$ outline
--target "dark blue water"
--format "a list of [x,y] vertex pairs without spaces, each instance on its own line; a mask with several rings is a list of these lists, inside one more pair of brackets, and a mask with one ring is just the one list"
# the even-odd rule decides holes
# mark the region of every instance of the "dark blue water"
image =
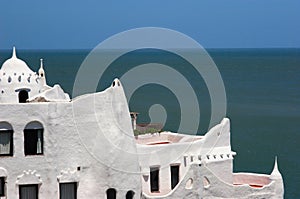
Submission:
[[[274,157],[278,156],[279,168],[285,181],[285,198],[300,198],[300,171],[300,146],[300,49],[209,49],[208,51],[218,67],[224,81],[227,97],[227,116],[231,119],[232,147],[237,153],[234,163],[234,171],[246,171],[262,173],[269,173],[273,170]],[[39,59],[43,57],[48,85],[59,83],[65,91],[71,94],[76,73],[81,63],[89,52],[88,50],[28,51],[22,50],[18,52],[18,56],[24,60],[36,71],[39,66]],[[176,130],[178,126],[180,111],[177,107],[177,101],[172,99],[172,93],[166,89],[156,86],[144,86],[136,91],[129,103],[130,109],[140,112],[139,122],[148,122],[148,108],[153,104],[159,103],[166,107],[169,119],[164,129]],[[112,65],[101,80],[98,90],[102,90],[111,84],[114,77],[123,75],[131,67],[146,60],[151,61],[156,59],[165,60],[167,64],[180,67],[184,63],[168,53],[152,51],[130,53]],[[201,126],[206,126],[210,115],[209,100],[207,90],[202,80],[194,73],[190,71],[182,71],[192,84],[201,102],[201,112],[204,108],[204,114],[208,119],[201,118]],[[0,65],[10,56],[10,51],[0,51]],[[204,134],[205,128],[199,128],[199,134]]]

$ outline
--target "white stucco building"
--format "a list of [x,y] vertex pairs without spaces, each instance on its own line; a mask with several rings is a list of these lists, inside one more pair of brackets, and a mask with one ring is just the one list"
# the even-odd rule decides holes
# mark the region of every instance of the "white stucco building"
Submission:
[[82,199],[107,198],[111,199],[150,198],[258,198],[283,198],[284,191],[282,178],[275,161],[274,169],[271,174],[233,173],[232,166],[235,153],[231,151],[230,138],[230,120],[225,118],[203,136],[194,136],[165,132],[134,137],[127,101],[120,81],[116,78],[110,87],[101,92],[83,95],[72,99],[57,85],[52,87],[47,85],[42,61],[38,73],[33,72],[26,63],[18,58],[14,49],[11,58],[4,62],[0,71],[0,199],[34,199],[38,198],[47,199],[73,199],[78,198]]

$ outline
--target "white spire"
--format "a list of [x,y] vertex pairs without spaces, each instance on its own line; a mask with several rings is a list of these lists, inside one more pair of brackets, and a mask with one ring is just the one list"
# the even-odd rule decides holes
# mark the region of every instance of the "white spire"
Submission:
[[277,157],[276,155],[275,160],[274,167],[272,172],[270,176],[271,179],[281,179],[282,178],[281,174],[278,169]]
[[40,59],[40,68],[43,69],[43,59]]
[[3,64],[1,68],[2,71],[7,73],[13,74],[15,73],[20,74],[24,73],[25,74],[29,74],[33,73],[33,72],[24,61],[18,58],[16,54],[16,48],[14,45],[12,49],[12,54],[11,58],[7,59]]
[[14,45],[13,48],[12,58],[17,58],[16,53],[16,49]]
[[40,69],[38,71],[39,77],[41,80],[42,85],[46,85],[46,81],[45,72],[43,68],[43,59],[40,59]]

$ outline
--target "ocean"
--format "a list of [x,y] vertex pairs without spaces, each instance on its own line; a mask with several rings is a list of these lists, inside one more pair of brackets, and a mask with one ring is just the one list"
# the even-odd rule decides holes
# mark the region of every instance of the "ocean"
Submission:
[[[227,109],[226,116],[231,119],[231,138],[232,150],[237,152],[234,161],[234,172],[246,172],[268,173],[272,172],[275,157],[278,157],[279,169],[282,173],[285,185],[285,198],[292,199],[300,198],[300,157],[300,49],[207,49],[209,54],[217,65],[224,83],[227,99]],[[104,89],[110,85],[115,77],[120,77],[133,67],[139,64],[156,62],[155,60],[173,67],[186,77],[196,93],[201,111],[201,121],[197,133],[204,134],[208,127],[211,107],[208,90],[201,76],[193,71],[186,70],[185,63],[170,53],[149,49],[142,51],[138,51],[128,54],[112,64],[104,74],[99,83],[97,89],[99,91]],[[26,62],[33,70],[37,71],[39,67],[39,59],[43,58],[48,85],[59,84],[71,97],[74,82],[77,72],[81,64],[90,51],[86,50],[18,50],[17,55]],[[130,110],[140,112],[138,123],[150,122],[148,111],[153,104],[159,104],[166,108],[167,117],[164,129],[176,131],[180,122],[180,111],[178,100],[174,99],[174,93],[167,88],[155,84],[141,86],[131,97],[129,104]],[[0,65],[11,56],[11,51],[5,50],[0,50]],[[165,78],[177,84],[173,76],[166,76]]]

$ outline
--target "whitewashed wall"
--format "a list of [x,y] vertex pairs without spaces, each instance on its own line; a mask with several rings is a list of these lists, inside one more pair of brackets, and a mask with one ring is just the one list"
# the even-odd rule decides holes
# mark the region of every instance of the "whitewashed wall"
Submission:
[[[78,181],[78,198],[105,198],[107,188],[115,188],[117,191],[117,198],[125,198],[127,191],[132,190],[135,192],[135,196],[140,196],[141,192],[141,182],[139,170],[138,156],[136,154],[136,147],[133,135],[127,103],[122,86],[117,84],[115,87],[111,87],[103,92],[79,97],[71,102],[10,104],[0,104],[0,121],[4,121],[8,122],[12,125],[14,132],[14,153],[13,157],[0,157],[0,167],[7,171],[7,198],[13,199],[17,199],[19,194],[18,183],[31,179],[35,179],[34,183],[40,180],[39,193],[39,198],[59,198],[59,188],[58,179],[65,179],[62,181]],[[44,155],[24,156],[24,138],[23,131],[26,124],[32,121],[37,121],[43,124],[44,128]],[[35,174],[18,181],[18,176],[22,175],[24,170],[35,170]],[[66,172],[61,176],[62,171]],[[80,171],[76,170],[80,167]]]

